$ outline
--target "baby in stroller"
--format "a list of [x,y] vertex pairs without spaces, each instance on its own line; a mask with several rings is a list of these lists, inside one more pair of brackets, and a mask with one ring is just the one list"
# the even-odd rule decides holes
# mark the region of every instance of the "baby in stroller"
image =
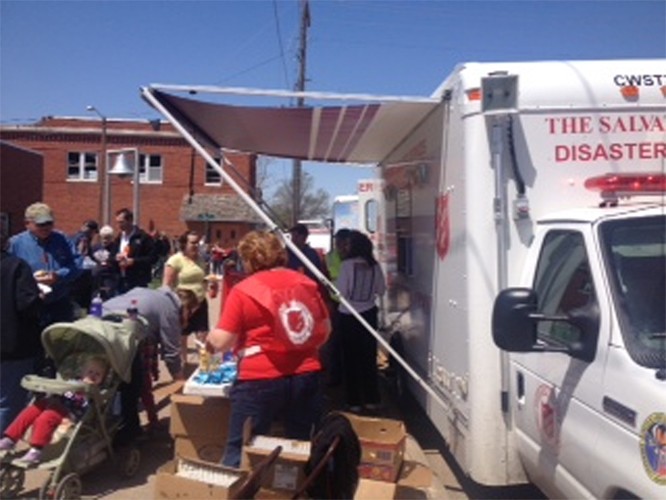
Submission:
[[[44,397],[40,398],[23,410],[6,430],[0,442],[0,451],[10,451],[32,425],[33,431],[30,440],[30,449],[20,460],[28,464],[36,464],[41,460],[43,448],[50,443],[57,428],[66,418],[75,423],[81,418],[88,404],[88,400],[85,392],[68,391],[63,394]],[[105,379],[108,371],[108,362],[102,355],[91,355],[86,357],[81,369],[79,381],[87,384],[99,386]]]
[[[131,382],[131,368],[141,339],[145,336],[143,321],[119,317],[101,319],[90,316],[69,323],[54,323],[42,332],[41,340],[46,354],[53,360],[57,370],[57,379],[28,375],[22,378],[21,385],[36,395],[33,404],[6,429],[0,453],[0,498],[15,498],[23,487],[27,469],[37,469],[50,472],[40,491],[39,498],[78,498],[82,490],[81,476],[108,458],[114,462],[122,478],[131,477],[138,469],[140,462],[140,450],[130,442],[127,446],[114,446],[113,439],[121,424],[119,416],[114,413],[113,408],[120,384]],[[30,449],[26,454],[20,446],[15,446],[32,422],[33,435],[29,439]],[[59,426],[65,417],[74,421]],[[50,439],[56,426],[55,439]]]

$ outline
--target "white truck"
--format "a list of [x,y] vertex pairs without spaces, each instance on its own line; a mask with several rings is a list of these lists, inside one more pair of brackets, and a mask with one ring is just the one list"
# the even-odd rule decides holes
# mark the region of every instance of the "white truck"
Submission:
[[385,216],[383,204],[382,183],[381,179],[373,178],[357,180],[357,190],[355,194],[336,196],[333,201],[332,210],[333,231],[335,232],[340,229],[349,229],[362,231],[370,238],[373,243],[378,260],[381,264],[386,261],[384,246],[386,240],[385,229]]
[[397,256],[387,303],[397,317],[407,359],[432,381],[450,404],[447,410],[433,403],[426,392],[415,390],[464,470],[478,483],[499,485],[525,481],[526,475],[550,497],[666,497],[666,211],[666,61],[572,62],[461,65],[436,92],[444,102],[381,163],[387,216],[388,254]]
[[[143,96],[172,122],[210,164],[225,172],[196,138],[205,136],[208,145],[321,161],[375,162],[381,178],[378,195],[389,288],[385,301],[387,317],[401,339],[413,391],[464,471],[476,482],[486,485],[509,485],[531,480],[550,497],[666,498],[666,60],[603,61],[460,64],[429,99],[346,96],[371,103],[360,107],[287,110],[238,109],[171,95],[212,90],[202,87],[157,86],[144,89]],[[245,135],[235,134],[230,117],[242,124]],[[211,91],[252,94],[244,88]],[[291,95],[277,90],[270,95]]]

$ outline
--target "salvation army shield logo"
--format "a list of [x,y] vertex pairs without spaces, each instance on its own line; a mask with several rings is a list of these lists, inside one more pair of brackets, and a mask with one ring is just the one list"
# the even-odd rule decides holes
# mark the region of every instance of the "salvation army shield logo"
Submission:
[[312,335],[314,327],[314,319],[311,312],[305,304],[297,300],[291,300],[280,305],[278,312],[282,326],[290,341],[295,345],[301,345],[307,342]]
[[535,392],[534,405],[534,413],[536,420],[536,425],[539,430],[542,439],[542,443],[555,451],[559,449],[560,427],[558,413],[557,400],[554,388],[548,385],[540,385]]
[[439,195],[437,199],[436,216],[436,249],[440,260],[444,260],[444,259],[448,253],[450,245],[450,224],[449,201],[449,192]]

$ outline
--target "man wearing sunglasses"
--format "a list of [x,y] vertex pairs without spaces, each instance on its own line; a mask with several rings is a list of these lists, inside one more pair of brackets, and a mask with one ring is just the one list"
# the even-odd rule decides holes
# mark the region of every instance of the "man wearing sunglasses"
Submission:
[[9,242],[8,252],[26,261],[30,266],[44,297],[44,304],[40,320],[40,329],[56,322],[73,322],[73,310],[70,298],[71,290],[71,284],[78,274],[74,256],[67,236],[54,229],[54,215],[50,207],[44,203],[38,202],[28,206],[25,212],[25,222],[26,230],[12,237]]

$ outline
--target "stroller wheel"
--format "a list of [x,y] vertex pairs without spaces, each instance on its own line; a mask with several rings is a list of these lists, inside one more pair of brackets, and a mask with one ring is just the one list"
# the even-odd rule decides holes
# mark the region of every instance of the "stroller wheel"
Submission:
[[55,489],[54,498],[58,500],[80,499],[81,495],[82,489],[82,484],[78,474],[76,473],[69,473],[60,480]]
[[120,450],[116,453],[116,463],[118,472],[122,478],[129,478],[134,476],[139,469],[141,458],[141,451],[136,447],[128,447]]
[[21,468],[10,466],[5,466],[0,471],[0,497],[5,498],[12,498],[16,497],[23,487],[25,479],[25,470]]

